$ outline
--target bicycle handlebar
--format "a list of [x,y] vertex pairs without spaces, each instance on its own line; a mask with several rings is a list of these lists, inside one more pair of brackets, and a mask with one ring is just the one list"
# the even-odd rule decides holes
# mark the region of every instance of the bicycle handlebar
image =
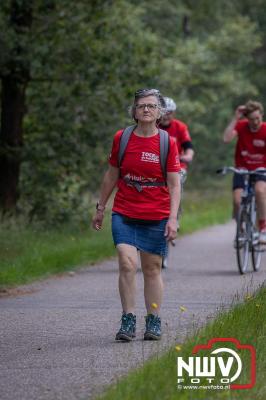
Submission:
[[228,167],[224,167],[217,170],[216,173],[219,174],[225,175],[230,172],[233,172],[240,175],[259,175],[266,176],[266,168],[258,168],[254,170],[247,170],[242,168]]

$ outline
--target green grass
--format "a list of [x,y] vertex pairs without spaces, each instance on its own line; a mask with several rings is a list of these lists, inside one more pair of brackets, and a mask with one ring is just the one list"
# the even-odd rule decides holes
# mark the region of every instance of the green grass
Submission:
[[187,234],[211,225],[219,224],[227,222],[231,216],[231,193],[228,191],[223,191],[217,190],[217,192],[205,190],[207,191],[201,192],[195,191],[185,192],[182,208],[183,208],[183,213],[181,217],[181,234]]
[[89,263],[91,264],[109,257],[115,255],[115,250],[111,239],[110,224],[106,223],[106,228],[97,233],[88,226],[87,230],[76,230],[71,231],[69,227],[65,230],[52,230],[44,231],[40,229],[34,229],[30,227],[22,228],[0,229],[0,288],[13,286],[28,283],[38,278],[60,273],[65,271],[72,270],[78,266]]
[[[164,355],[158,359],[153,359],[149,361],[142,367],[132,372],[125,378],[119,381],[115,386],[110,388],[105,394],[99,397],[99,400],[133,400],[137,399],[150,400],[179,400],[202,399],[206,400],[219,399],[231,399],[264,400],[266,396],[265,374],[266,368],[266,289],[262,288],[256,296],[245,296],[245,302],[237,305],[229,311],[225,313],[221,311],[220,315],[211,323],[201,329],[180,345],[181,351],[176,351],[174,346]],[[256,350],[257,375],[255,388],[243,390],[205,390],[177,389],[177,375],[176,362],[177,356],[181,356],[185,359],[191,355],[192,348],[198,344],[205,344],[211,339],[217,337],[233,337],[239,340],[243,344],[249,344],[254,346]],[[249,356],[247,350],[243,353],[240,353],[244,368],[243,377],[241,373],[241,383],[248,382],[249,369],[245,367],[249,364]]]
[[[22,223],[0,225],[0,289],[30,282],[36,279],[74,269],[81,265],[94,263],[114,255],[115,251],[112,241],[110,223],[110,215],[107,213],[103,230],[99,232],[93,231],[88,220],[88,228],[83,230],[71,229],[71,227],[64,227],[64,229],[50,229],[46,231],[35,227],[24,227]],[[216,191],[188,192],[184,196],[183,206],[184,210],[181,221],[181,234],[186,234],[210,225],[225,222],[230,218],[231,208],[230,192],[220,189]]]

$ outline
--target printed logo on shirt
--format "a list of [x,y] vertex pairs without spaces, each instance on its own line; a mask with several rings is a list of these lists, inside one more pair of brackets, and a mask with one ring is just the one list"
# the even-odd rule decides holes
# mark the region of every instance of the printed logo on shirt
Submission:
[[150,182],[156,182],[157,180],[157,178],[147,177],[139,176],[128,173],[124,176],[124,180],[128,183],[130,183],[131,179],[133,181],[143,182],[141,183]]
[[257,139],[253,140],[253,145],[256,147],[265,147],[265,142],[264,140],[260,140]]
[[263,162],[264,158],[264,155],[262,154],[257,153],[253,154],[246,151],[242,151],[241,154],[242,156],[246,158],[246,162],[250,164],[259,162]]
[[[123,179],[127,186],[129,186],[137,188],[138,191],[141,191],[138,189],[145,188],[151,189],[156,188],[158,188],[158,186],[154,185],[156,186],[151,185],[151,183],[155,183],[157,180],[157,178],[153,178],[140,176],[132,175],[129,173],[126,175],[125,175]],[[148,183],[150,184],[148,185],[144,185]]]
[[141,155],[141,161],[148,162],[157,163],[158,165],[159,161],[159,156],[153,153],[146,152],[142,152]]

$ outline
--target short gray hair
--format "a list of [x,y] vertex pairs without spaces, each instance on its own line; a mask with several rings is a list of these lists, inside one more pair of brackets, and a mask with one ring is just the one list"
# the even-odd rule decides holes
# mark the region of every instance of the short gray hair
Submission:
[[[149,96],[153,96],[157,98],[159,106],[160,114],[160,118],[165,114],[166,110],[165,108],[166,106],[165,101],[163,97],[158,89],[140,89],[135,92],[135,93],[133,105],[129,107],[129,114],[133,120],[134,119],[137,123],[135,116],[136,107],[137,103],[140,98],[144,98]],[[159,121],[160,119],[156,121],[160,122]]]

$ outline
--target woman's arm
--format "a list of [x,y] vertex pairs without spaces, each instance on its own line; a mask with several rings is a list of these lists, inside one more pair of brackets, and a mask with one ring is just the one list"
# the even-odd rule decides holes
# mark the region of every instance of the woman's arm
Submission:
[[180,183],[180,176],[178,172],[168,172],[167,175],[167,184],[169,189],[170,199],[170,212],[167,224],[166,223],[165,235],[168,241],[173,240],[176,238],[177,228],[177,217],[180,201],[181,186]]
[[99,203],[99,209],[97,210],[95,215],[92,221],[93,228],[97,230],[101,229],[104,216],[104,210],[109,198],[115,187],[119,178],[119,168],[114,167],[110,164],[109,167],[104,176],[101,186],[99,200],[98,205]]

